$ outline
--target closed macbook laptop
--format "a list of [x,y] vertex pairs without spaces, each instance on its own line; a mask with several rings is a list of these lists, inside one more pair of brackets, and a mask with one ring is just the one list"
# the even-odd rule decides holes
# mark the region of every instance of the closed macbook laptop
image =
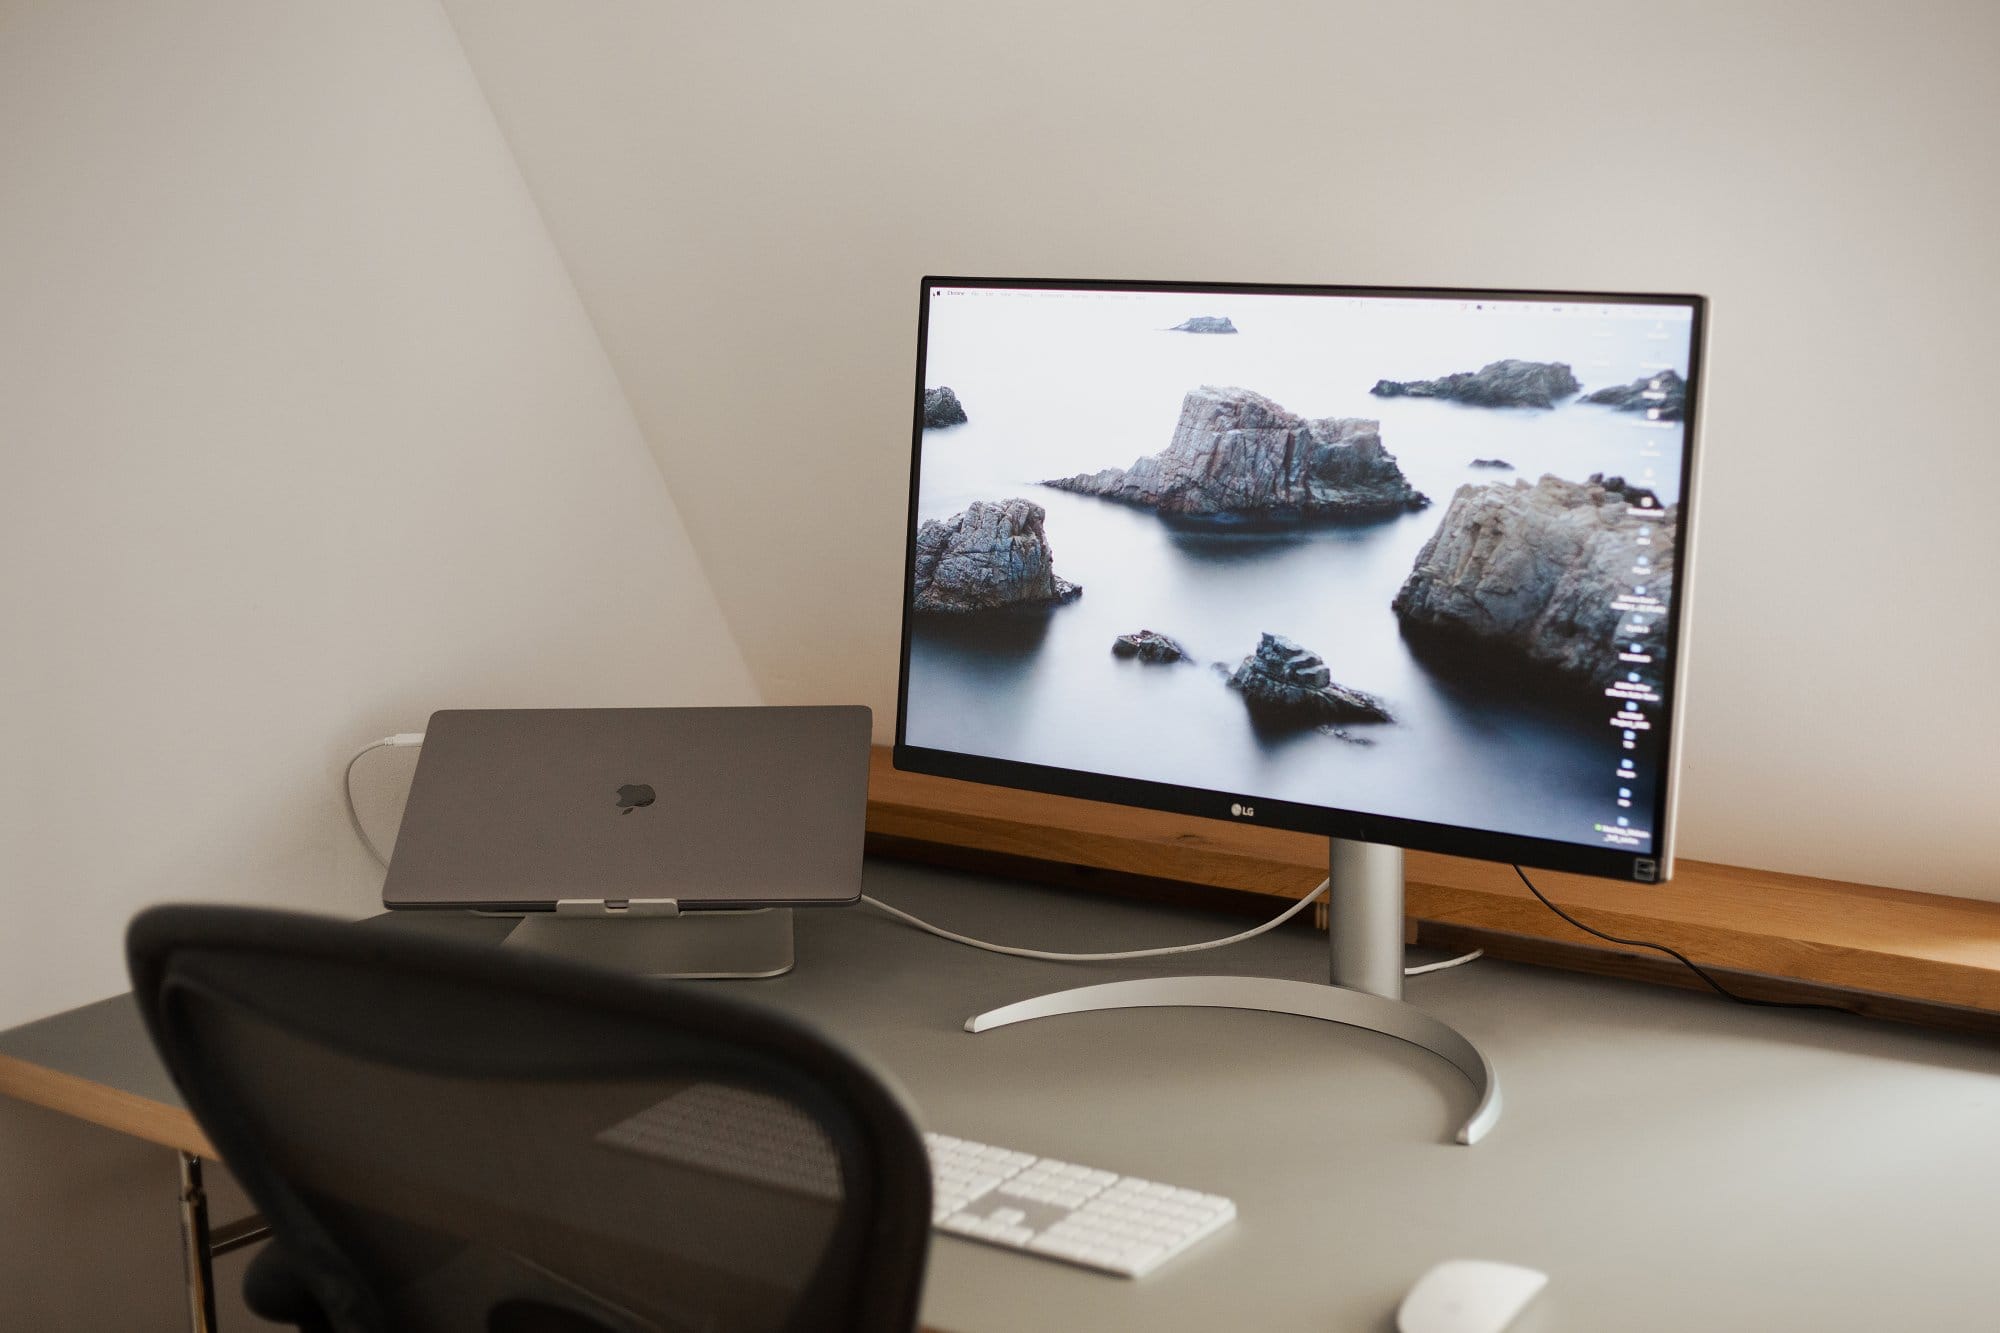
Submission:
[[549,911],[560,900],[615,903],[671,898],[684,910],[852,903],[860,897],[871,725],[870,709],[858,706],[437,711],[430,718],[384,887],[387,907]]

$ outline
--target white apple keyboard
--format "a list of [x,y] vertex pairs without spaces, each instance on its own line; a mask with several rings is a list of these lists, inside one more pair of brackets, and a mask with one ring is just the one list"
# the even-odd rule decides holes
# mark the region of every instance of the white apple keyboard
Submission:
[[[933,1176],[933,1226],[952,1234],[1128,1277],[1139,1277],[1233,1220],[1236,1205],[1226,1198],[936,1133],[924,1134]],[[822,1129],[796,1106],[772,1095],[728,1085],[697,1082],[599,1133],[596,1140],[608,1146],[817,1198],[838,1200],[841,1190],[837,1151]]]
[[1235,1203],[1226,1198],[935,1133],[925,1133],[933,1170],[933,1225],[944,1232],[1123,1276],[1140,1277],[1228,1223],[1236,1216]]

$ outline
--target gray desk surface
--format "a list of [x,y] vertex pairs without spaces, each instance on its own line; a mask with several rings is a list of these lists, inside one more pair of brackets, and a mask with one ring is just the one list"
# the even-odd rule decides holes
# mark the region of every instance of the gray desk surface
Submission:
[[[1132,1283],[939,1235],[933,1247],[924,1322],[959,1333],[1006,1329],[1298,1330],[1386,1333],[1403,1290],[1433,1261],[1458,1256],[1507,1259],[1547,1270],[1552,1284],[1516,1325],[1518,1333],[1570,1330],[1989,1330],[2000,1324],[1992,1219],[2000,1202],[2000,1052],[1991,1041],[1819,1013],[1741,1008],[1711,997],[1491,962],[1410,980],[1408,996],[1482,1045],[1504,1082],[1506,1113],[1487,1141],[1467,1149],[1448,1140],[1470,1092],[1449,1065],[1391,1039],[1293,1017],[1200,1010],[1135,1011],[1054,1018],[974,1036],[959,1027],[969,1013],[1064,985],[1183,970],[1322,978],[1324,939],[1288,930],[1228,950],[1151,963],[1064,965],[986,955],[930,938],[863,908],[799,913],[797,970],[775,980],[727,984],[836,1028],[900,1079],[931,1128],[1234,1196],[1239,1221],[1171,1265]],[[1241,920],[1066,895],[1008,882],[876,861],[868,869],[869,893],[966,933],[1063,951],[1128,948],[1232,932]],[[174,1100],[122,996],[0,1034],[0,1051],[167,1101]],[[427,917],[418,928],[467,930]]]

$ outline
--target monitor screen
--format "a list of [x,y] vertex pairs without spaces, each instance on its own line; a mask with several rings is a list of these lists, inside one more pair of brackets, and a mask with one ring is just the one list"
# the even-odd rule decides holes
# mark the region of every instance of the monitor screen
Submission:
[[1699,296],[932,278],[922,288],[896,763],[906,769],[1413,848],[1652,882],[1668,874],[1675,713],[1704,304]]

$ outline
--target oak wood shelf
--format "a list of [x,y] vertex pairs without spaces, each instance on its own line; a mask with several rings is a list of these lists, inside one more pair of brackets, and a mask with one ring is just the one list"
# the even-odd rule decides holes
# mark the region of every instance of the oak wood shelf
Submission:
[[[1883,1017],[2000,1031],[2000,902],[1966,899],[1684,860],[1666,885],[1638,886],[1549,871],[1532,871],[1536,886],[1571,913],[1606,933],[1670,945],[1709,969],[1743,979],[1742,992],[1764,998],[1812,998]],[[885,746],[872,755],[868,823],[872,849],[879,853],[963,865],[1130,893],[1185,889],[1297,897],[1325,876],[1325,838],[899,772]],[[1423,942],[1481,945],[1497,956],[1679,984],[1702,984],[1678,964],[1653,954],[1611,946],[1571,927],[1534,899],[1507,866],[1413,851],[1406,856],[1406,910]]]

